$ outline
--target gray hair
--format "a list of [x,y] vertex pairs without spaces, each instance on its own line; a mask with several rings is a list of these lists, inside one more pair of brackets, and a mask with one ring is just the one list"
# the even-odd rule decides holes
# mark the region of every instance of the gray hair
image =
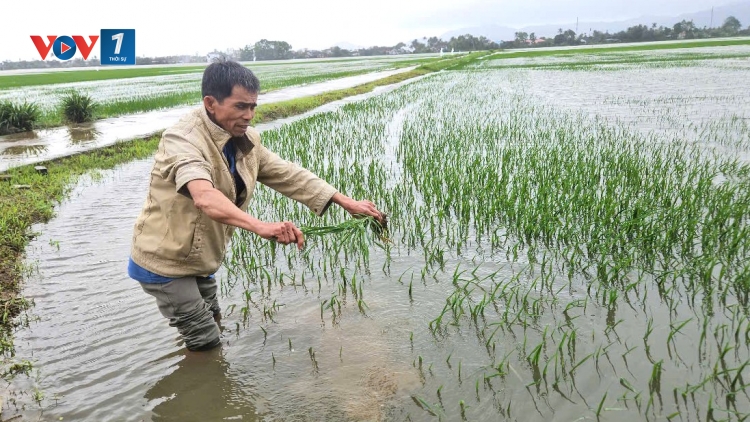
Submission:
[[202,97],[211,96],[215,98],[220,102],[231,95],[233,87],[238,85],[244,88],[251,93],[260,93],[260,82],[253,72],[236,61],[226,60],[218,60],[207,67],[204,72],[202,80]]

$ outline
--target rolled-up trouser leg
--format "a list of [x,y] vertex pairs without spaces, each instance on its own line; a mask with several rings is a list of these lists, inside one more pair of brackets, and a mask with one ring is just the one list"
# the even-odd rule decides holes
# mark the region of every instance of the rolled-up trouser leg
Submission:
[[189,350],[203,350],[217,346],[220,342],[220,335],[219,328],[214,320],[211,308],[201,295],[196,277],[184,277],[165,283],[140,283],[145,292],[155,297],[160,311],[164,317],[169,318],[169,325],[177,328]]
[[196,278],[198,288],[201,295],[204,300],[209,306],[214,316],[220,315],[220,311],[221,311],[217,296],[217,284],[215,278],[201,277]]

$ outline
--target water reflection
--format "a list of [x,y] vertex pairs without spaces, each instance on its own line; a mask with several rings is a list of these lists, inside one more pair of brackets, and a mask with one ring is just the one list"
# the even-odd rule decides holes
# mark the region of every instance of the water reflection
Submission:
[[242,392],[229,371],[230,365],[225,359],[223,350],[219,348],[205,352],[190,352],[183,349],[167,358],[179,355],[184,356],[172,373],[161,379],[145,393],[146,400],[159,402],[152,410],[152,420],[156,422],[177,421],[236,420],[251,421],[258,420],[255,408],[250,401],[252,395],[247,392]]
[[1,155],[24,156],[32,156],[41,154],[47,151],[47,145],[34,144],[36,145],[21,145],[11,146],[1,150]]
[[39,134],[35,131],[27,131],[5,135],[2,136],[2,141],[10,141],[8,142],[21,141],[39,139]]
[[77,144],[86,143],[91,141],[95,141],[100,134],[101,136],[101,132],[96,128],[94,123],[86,123],[88,124],[77,125],[68,127],[68,135],[70,140],[72,144]]

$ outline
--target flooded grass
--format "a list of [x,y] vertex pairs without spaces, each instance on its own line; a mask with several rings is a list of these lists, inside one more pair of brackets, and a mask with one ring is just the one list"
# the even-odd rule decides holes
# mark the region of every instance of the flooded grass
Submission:
[[[110,168],[118,164],[149,156],[157,148],[159,137],[153,137],[147,140],[135,140],[45,163],[49,173],[42,175],[35,171],[33,165],[15,168],[3,174],[8,177],[0,181],[0,225],[2,236],[0,243],[0,292],[5,308],[0,325],[0,352],[3,357],[1,377],[9,382],[18,372],[28,372],[31,364],[27,361],[14,359],[15,351],[12,332],[19,321],[14,321],[18,314],[28,308],[30,303],[19,294],[20,280],[24,274],[23,253],[29,241],[36,234],[29,232],[32,224],[46,221],[53,216],[55,204],[65,197],[78,177],[85,173]],[[412,77],[423,75],[425,71],[414,71],[398,74],[356,87],[278,104],[262,105],[256,122],[297,114],[337,99],[370,91],[375,87],[400,82]],[[46,146],[40,145],[16,146],[7,148],[9,154],[33,154]],[[71,128],[71,139],[79,141],[93,137],[91,127]],[[271,318],[277,307],[271,306],[265,314]],[[271,107],[274,112],[262,115],[263,107]],[[59,247],[59,241],[54,241]],[[23,371],[18,368],[28,368]]]
[[[740,58],[717,58],[695,66],[654,68],[636,60],[608,73],[541,69],[473,69],[439,72],[385,94],[262,133],[265,147],[315,172],[349,196],[370,199],[389,215],[388,241],[380,244],[339,208],[332,207],[321,221],[304,207],[259,185],[249,212],[264,221],[293,221],[311,234],[302,253],[237,231],[221,278],[225,346],[219,364],[172,367],[152,363],[156,343],[162,356],[183,347],[150,324],[138,325],[158,332],[135,337],[148,345],[131,350],[137,370],[51,346],[35,355],[51,361],[43,386],[50,398],[60,389],[70,396],[60,403],[44,402],[46,416],[92,418],[117,406],[123,418],[192,414],[210,420],[216,407],[229,416],[265,420],[678,420],[745,420],[750,412],[750,318],[747,299],[750,292],[750,68]],[[107,255],[100,244],[120,226],[117,217],[108,219],[105,232],[68,252],[73,261],[92,248],[96,262],[123,259],[122,249]],[[54,374],[70,357],[90,363],[90,377],[77,378],[68,371],[64,387]],[[217,386],[199,397],[181,388],[195,379],[195,371],[214,371],[206,385]],[[118,387],[131,401],[91,380],[118,379]],[[65,289],[72,274],[50,271],[61,278],[53,288]],[[100,284],[91,284],[94,300],[107,301]],[[38,336],[55,336],[56,318],[47,316],[52,328]],[[134,320],[160,317],[137,310]],[[120,372],[150,374],[120,380]]]
[[[293,312],[277,306],[288,299],[299,305],[317,300],[320,324],[336,328],[357,316],[378,319],[392,312],[409,321],[401,330],[423,387],[413,390],[411,407],[400,400],[410,419],[525,419],[523,415],[602,418],[673,419],[745,419],[750,403],[743,380],[750,376],[750,322],[747,311],[750,286],[750,164],[712,144],[715,137],[746,152],[747,124],[721,128],[714,123],[734,113],[747,116],[748,109],[717,108],[700,120],[681,120],[701,135],[692,139],[675,132],[637,129],[637,122],[620,122],[613,116],[599,119],[547,104],[523,90],[510,89],[519,75],[505,70],[438,74],[385,95],[264,134],[264,144],[281,155],[308,167],[349,195],[374,200],[390,215],[392,245],[384,249],[368,249],[369,243],[343,249],[335,237],[316,239],[302,255],[239,232],[233,243],[224,290],[241,290],[252,299],[238,305],[247,324],[258,309],[280,309],[262,320],[267,338]],[[304,208],[260,187],[251,214],[268,221],[287,220],[315,224]],[[398,113],[402,119],[394,157],[386,154],[392,142],[386,129]],[[341,224],[348,217],[332,209],[326,224]],[[656,117],[656,122],[667,129],[675,125],[675,116]],[[618,90],[614,74],[609,81],[612,91]],[[646,110],[663,107],[647,100]],[[314,363],[316,373],[325,371],[325,365]],[[736,99],[747,105],[744,90]],[[316,362],[325,352],[315,347]],[[722,105],[723,98],[705,100]],[[415,296],[423,308],[413,308]]]
[[613,67],[619,65],[618,70],[628,65],[638,64],[651,67],[658,65],[667,67],[690,64],[698,65],[702,60],[716,60],[737,59],[745,59],[750,58],[750,41],[746,44],[740,44],[718,47],[697,47],[665,50],[661,49],[647,49],[635,51],[623,51],[615,48],[592,52],[588,49],[579,49],[575,55],[563,50],[557,50],[561,54],[549,55],[508,55],[496,54],[484,57],[476,62],[468,64],[471,68],[536,69],[574,70],[578,68],[586,70],[604,65]]
[[[167,76],[183,74],[202,74],[207,64],[195,64],[193,65],[150,66],[137,66],[125,68],[119,67],[104,67],[97,69],[78,68],[73,70],[65,69],[49,69],[43,72],[26,74],[15,72],[8,74],[0,73],[0,89],[16,88],[18,87],[109,80],[117,80],[133,78]],[[297,65],[328,65],[334,68],[355,61],[370,61],[374,63],[385,61],[393,63],[401,61],[416,62],[420,60],[427,61],[434,59],[424,55],[417,59],[409,56],[393,57],[364,57],[344,59],[315,60],[315,59],[291,61],[265,61],[249,63],[243,63],[254,68],[271,67],[277,69]]]
[[191,73],[200,73],[205,69],[205,65],[195,65],[197,66],[163,67],[141,68],[137,67],[129,68],[114,68],[98,70],[92,69],[78,69],[70,71],[57,71],[53,70],[39,74],[19,74],[5,75],[0,72],[0,89],[19,88],[17,87],[70,83],[117,79],[122,79],[153,76],[158,76]]

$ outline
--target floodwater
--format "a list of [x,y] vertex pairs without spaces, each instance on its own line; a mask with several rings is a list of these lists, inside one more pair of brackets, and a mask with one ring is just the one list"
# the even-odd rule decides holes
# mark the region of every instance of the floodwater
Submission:
[[[418,278],[425,259],[417,250],[397,249],[389,262],[381,250],[373,248],[365,292],[367,311],[361,315],[351,301],[334,322],[320,303],[329,298],[313,280],[280,283],[276,279],[272,288],[275,307],[267,309],[256,284],[249,291],[260,306],[250,306],[247,320],[239,309],[247,302],[241,289],[224,290],[221,300],[225,311],[222,348],[208,353],[186,353],[175,330],[159,315],[154,302],[125,272],[133,225],[146,194],[151,159],[135,161],[81,180],[50,223],[33,227],[40,234],[27,248],[27,262],[33,266],[24,294],[35,300],[30,327],[19,331],[16,338],[18,357],[31,357],[38,370],[32,378],[19,377],[3,410],[34,420],[200,421],[207,420],[331,421],[368,420],[435,420],[418,398],[458,419],[460,402],[467,404],[468,420],[592,420],[600,399],[623,382],[610,374],[649,374],[654,366],[636,349],[629,359],[606,355],[575,373],[575,396],[529,383],[541,375],[514,360],[500,390],[489,393],[480,380],[485,373],[488,350],[471,325],[457,324],[448,337],[429,335],[424,323],[437,315],[454,289],[449,276],[424,282]],[[615,120],[687,136],[690,122],[717,136],[723,135],[722,127],[703,127],[726,113],[728,103],[741,119],[747,119],[747,79],[738,79],[736,93],[708,82],[680,99],[673,94],[680,87],[666,73],[635,70],[612,77],[612,73],[521,71],[482,81],[495,83],[493,89],[513,92],[521,85],[529,92],[527,97],[547,106]],[[668,338],[672,314],[655,292],[642,300],[643,310],[623,305],[615,311],[589,302],[589,310],[574,317],[579,337],[572,354],[582,360],[606,336],[613,348],[645,344],[645,308],[656,323],[652,338]],[[670,343],[688,362],[670,369],[648,386],[658,391],[658,420],[665,419],[672,405],[672,390],[664,389],[663,404],[660,385],[681,385],[700,362],[693,360],[698,338],[692,331],[652,346],[655,356],[670,354]],[[478,243],[475,252],[447,256],[447,268],[473,268],[480,262],[479,278],[497,272],[500,280],[512,279],[518,268],[528,263],[523,256],[511,260],[503,254],[484,255]],[[384,126],[384,156],[399,161],[399,144],[410,116],[424,111],[425,105],[415,102],[394,112]],[[585,284],[563,290],[554,286],[560,305],[541,317],[571,321],[562,305],[587,299]],[[527,341],[525,328],[499,334],[497,357],[509,354]],[[634,420],[634,404],[620,401],[606,409],[605,420]],[[705,398],[698,392],[680,420],[703,420]],[[650,114],[661,101],[680,105],[674,116],[653,120]],[[709,71],[699,68],[672,71],[681,81],[697,81]],[[676,304],[674,312],[683,317],[693,311],[687,302]],[[404,169],[397,163],[388,168],[392,178],[404,178]],[[746,133],[735,142],[732,148],[748,151]],[[46,395],[39,405],[30,398],[36,387]],[[679,407],[683,400],[674,389],[674,403]],[[531,323],[528,337],[541,335]],[[721,75],[734,78],[743,73],[727,71]],[[719,97],[708,95],[715,89],[725,89]],[[217,276],[222,282],[230,278],[223,270]],[[413,294],[409,277],[415,274]],[[731,352],[744,356],[745,348]],[[419,84],[414,90],[434,87]],[[388,272],[379,270],[388,261]]]
[[[255,420],[265,416],[268,420],[378,420],[411,400],[408,393],[421,383],[418,372],[412,367],[406,311],[432,312],[418,303],[392,313],[387,285],[368,300],[372,318],[355,315],[341,319],[336,327],[322,326],[318,304],[310,305],[310,294],[285,288],[278,301],[285,303],[265,338],[256,315],[246,327],[238,311],[224,317],[224,347],[208,353],[186,353],[176,333],[159,314],[154,302],[126,273],[132,227],[146,193],[151,159],[132,162],[95,178],[82,180],[51,222],[34,228],[42,234],[27,248],[28,261],[36,266],[23,293],[37,303],[31,312],[40,319],[16,335],[16,348],[19,356],[27,356],[38,364],[39,380],[18,378],[15,391],[40,387],[46,395],[43,413],[23,395],[15,398],[26,406],[24,417],[45,420],[178,420]],[[221,300],[223,306],[241,301],[239,290]],[[317,369],[311,363],[309,347],[316,353]],[[4,410],[12,414],[17,409],[7,401]]]
[[[19,414],[33,420],[134,420],[177,421],[281,419],[277,420],[380,420],[399,400],[412,402],[407,392],[421,382],[412,365],[404,316],[344,319],[322,330],[319,307],[309,307],[309,296],[285,292],[278,321],[265,337],[259,325],[247,326],[237,311],[226,312],[222,322],[225,343],[221,349],[205,353],[187,353],[176,333],[159,313],[153,301],[126,272],[133,223],[145,198],[152,159],[128,163],[117,169],[82,178],[50,222],[33,228],[41,234],[27,248],[27,260],[33,269],[23,294],[35,301],[30,328],[19,331],[15,341],[17,353],[34,361],[39,373],[31,379],[17,378],[3,410],[5,415]],[[325,105],[302,115],[257,126],[260,132],[418,81],[421,77]],[[29,395],[38,388],[45,392],[43,406],[34,403]],[[238,291],[222,300],[223,307],[243,301]],[[315,353],[318,370],[311,368],[310,346]],[[385,310],[387,303],[371,301],[368,306]],[[216,278],[226,277],[223,268]],[[312,378],[299,377],[316,373]]]
[[[14,167],[42,162],[111,145],[120,141],[146,137],[159,132],[170,126],[194,106],[188,106],[123,116],[100,120],[91,123],[53,128],[4,136],[0,136],[0,172]],[[324,82],[280,89],[259,96],[259,104],[271,103],[320,94],[325,92],[352,87],[415,69],[411,67],[341,78]]]

